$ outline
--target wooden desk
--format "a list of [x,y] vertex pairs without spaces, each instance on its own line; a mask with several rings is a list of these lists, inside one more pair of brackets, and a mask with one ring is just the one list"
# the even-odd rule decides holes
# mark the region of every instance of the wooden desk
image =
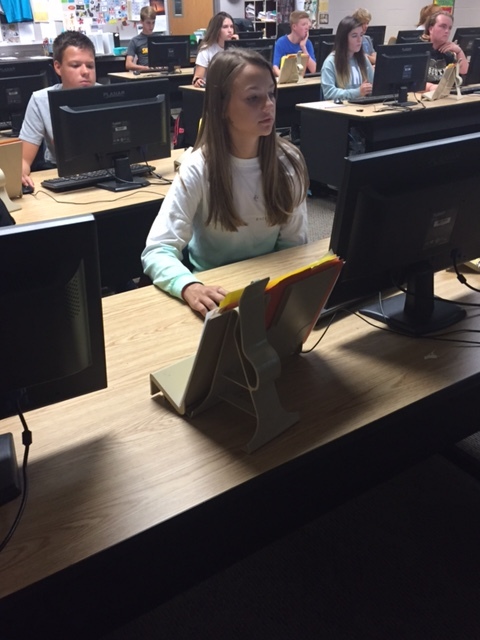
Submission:
[[[150,396],[148,373],[195,352],[203,324],[184,304],[151,287],[103,299],[109,388],[93,394],[29,413],[27,419],[34,436],[29,467],[31,486],[27,508],[16,534],[0,557],[0,616],[4,636],[16,639],[15,631],[35,628],[38,637],[61,638],[93,637],[90,625],[101,631],[101,620],[113,616],[118,624],[125,613],[150,607],[306,521],[333,505],[478,429],[478,349],[421,339],[411,339],[375,330],[356,317],[346,316],[333,325],[314,352],[296,358],[286,365],[277,389],[286,409],[299,411],[302,419],[274,441],[249,456],[241,450],[254,428],[248,417],[229,406],[218,405],[194,419],[184,419]],[[326,240],[203,273],[204,283],[221,284],[232,290],[266,274],[273,277],[324,254]],[[441,273],[436,279],[436,292],[444,297],[476,301],[476,294],[466,292],[451,273]],[[22,454],[18,419],[2,420],[1,430],[14,432],[19,460]],[[0,510],[0,537],[5,532],[18,505],[11,503]],[[473,310],[470,318],[457,327],[479,327]],[[470,282],[479,287],[480,276],[471,273]],[[49,632],[42,636],[43,624]]]
[[[303,82],[278,85],[278,93],[276,115],[276,127],[287,127],[300,124],[300,115],[294,108],[300,102],[317,101],[320,93],[320,76],[306,77]],[[183,111],[186,145],[190,146],[194,144],[198,129],[198,124],[202,114],[204,98],[204,89],[190,86],[180,86],[180,90],[183,94]]]
[[[96,188],[91,188],[61,193],[55,193],[41,187],[42,180],[58,176],[56,170],[36,172],[32,174],[35,184],[35,195],[24,195],[20,201],[22,209],[12,214],[18,224],[27,223],[90,213],[96,216],[99,242],[102,285],[114,287],[142,274],[140,255],[144,247],[147,235],[170,185],[163,185],[154,177],[150,178],[150,186],[122,193],[113,193]],[[170,158],[151,161],[150,164],[156,167],[157,173],[170,180],[174,177],[174,161],[183,151],[174,149]]]
[[352,137],[363,139],[365,152],[373,151],[480,131],[480,96],[470,95],[459,101],[452,97],[432,102],[422,101],[421,105],[413,107],[411,111],[380,111],[383,105],[353,105],[333,106],[331,101],[296,105],[301,113],[301,148],[306,160],[310,178],[324,184],[339,186],[343,175],[344,159],[350,153]]
[[192,82],[194,69],[193,67],[191,68],[182,68],[180,73],[163,74],[155,72],[143,73],[135,76],[132,71],[127,71],[112,73],[108,74],[111,83],[115,83],[133,80],[143,80],[155,78],[168,78],[170,87],[170,108],[182,108],[182,93],[178,88],[188,82]]

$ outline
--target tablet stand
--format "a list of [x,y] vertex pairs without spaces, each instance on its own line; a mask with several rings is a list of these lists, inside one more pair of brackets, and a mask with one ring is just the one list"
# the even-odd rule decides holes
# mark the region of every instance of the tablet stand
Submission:
[[[281,372],[280,357],[268,341],[265,325],[265,288],[269,278],[247,285],[240,299],[238,308],[226,311],[221,315],[210,318],[206,323],[214,325],[218,324],[219,331],[210,334],[204,333],[187,380],[178,383],[186,385],[185,394],[180,405],[176,407],[179,412],[194,416],[222,400],[233,405],[256,418],[256,431],[245,447],[246,452],[252,452],[278,435],[299,420],[299,414],[286,412],[281,406],[275,383]],[[194,393],[198,395],[198,377],[208,377],[208,361],[215,347],[210,339],[210,335],[215,335],[221,344],[217,345],[218,357],[212,379],[204,399],[193,405],[188,404],[189,388],[195,389]],[[152,394],[161,391],[172,401],[172,393],[166,388],[173,378],[170,367],[150,375]],[[169,380],[163,375],[170,370]]]
[[302,346],[316,322],[344,263],[333,255],[287,274],[269,284],[268,278],[254,282],[241,291],[233,292],[230,300],[226,297],[224,307],[207,316],[198,348],[195,355],[150,374],[151,395],[161,392],[180,414],[194,416],[222,400],[235,406],[256,418],[256,431],[244,449],[250,453],[280,434],[299,420],[299,413],[287,412],[282,408],[274,382],[281,375],[281,361],[294,354],[301,353]]

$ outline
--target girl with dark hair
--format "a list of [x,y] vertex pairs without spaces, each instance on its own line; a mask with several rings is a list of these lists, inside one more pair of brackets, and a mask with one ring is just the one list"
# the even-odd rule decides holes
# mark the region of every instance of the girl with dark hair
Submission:
[[210,66],[201,126],[194,150],[183,163],[165,199],[149,234],[142,259],[145,272],[159,288],[186,301],[192,309],[204,315],[221,301],[227,292],[220,286],[206,286],[181,262],[185,248],[194,271],[201,271],[301,244],[307,243],[306,197],[308,186],[308,175],[303,157],[296,147],[275,133],[275,115],[277,86],[271,65],[257,52],[246,49],[232,49],[216,55]]
[[238,39],[238,35],[236,34],[233,19],[228,13],[222,11],[216,14],[209,22],[206,32],[199,49],[197,56],[193,80],[193,84],[198,87],[204,87],[206,78],[207,68],[213,57],[217,53],[224,50],[224,45],[227,40]]
[[334,50],[326,59],[321,69],[321,89],[324,99],[329,100],[341,99],[346,100],[370,94],[372,90],[373,74],[373,67],[365,55],[362,48],[363,29],[362,24],[350,16],[340,20],[335,37]]

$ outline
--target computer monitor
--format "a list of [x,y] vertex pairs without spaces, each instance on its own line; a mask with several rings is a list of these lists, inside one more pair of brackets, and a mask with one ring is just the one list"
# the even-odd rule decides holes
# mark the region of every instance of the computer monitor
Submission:
[[333,33],[333,28],[313,28],[309,30],[309,38],[317,36],[330,35],[334,34]]
[[396,44],[404,44],[415,43],[419,42],[423,31],[416,29],[418,30],[399,30],[396,39]]
[[256,51],[259,53],[271,64],[273,60],[273,53],[275,44],[275,40],[271,39],[264,39],[260,40],[256,39],[243,39],[241,40],[230,40],[225,42],[225,49],[234,48],[248,48]]
[[476,38],[472,46],[470,59],[468,71],[464,78],[464,85],[471,85],[480,84],[480,38]]
[[452,41],[456,42],[461,48],[464,51],[465,55],[470,56],[472,53],[473,44],[475,39],[480,37],[480,27],[457,27]]
[[[19,407],[22,412],[38,408],[105,388],[107,383],[96,223],[93,216],[85,215],[36,223],[11,226],[0,228],[0,380],[0,418],[16,415]],[[19,492],[15,475],[9,472],[17,466],[1,455],[0,460],[0,504],[14,498]],[[51,426],[61,434],[61,424]],[[6,443],[9,434],[0,437]]]
[[240,30],[237,35],[240,40],[251,39],[261,39],[265,36],[264,35],[263,31],[244,31],[240,32]]
[[33,92],[51,85],[53,80],[54,74],[51,60],[47,59],[43,60],[27,60],[23,62],[14,61],[10,64],[0,64],[0,121],[11,123],[12,137],[18,137],[28,103]]
[[149,80],[48,92],[58,173],[62,177],[103,169],[112,169],[112,180],[96,185],[102,188],[115,191],[127,190],[148,185],[148,181],[140,177],[132,177],[130,164],[170,157],[170,128],[169,79],[153,79]]
[[334,47],[335,37],[334,35],[326,35],[321,38],[319,42],[317,42],[315,49],[315,54],[317,65],[317,70],[320,71],[325,60],[332,51]]
[[376,318],[405,333],[420,335],[443,329],[461,319],[465,314],[458,306],[435,299],[433,285],[435,272],[475,258],[479,254],[480,218],[477,207],[480,197],[480,133],[466,135],[348,157],[345,161],[345,168],[336,208],[331,237],[331,249],[346,261],[338,282],[329,298],[329,307],[341,305],[406,284],[406,294],[394,296],[362,310],[367,316]]
[[284,35],[288,35],[291,31],[291,26],[289,22],[282,22],[277,24],[277,38],[278,38]]
[[416,92],[425,89],[431,49],[431,43],[414,43],[408,44],[382,45],[378,47],[372,93],[376,95],[385,95],[389,94],[398,95],[397,105],[408,106],[416,104],[407,100],[408,91]]
[[372,25],[367,27],[366,33],[372,40],[373,45],[376,50],[379,45],[383,45],[385,40],[386,26],[384,25],[378,26],[380,25]]
[[166,35],[154,34],[148,37],[148,66],[154,68],[164,68],[166,73],[173,73],[178,68],[185,68],[190,66],[190,35]]

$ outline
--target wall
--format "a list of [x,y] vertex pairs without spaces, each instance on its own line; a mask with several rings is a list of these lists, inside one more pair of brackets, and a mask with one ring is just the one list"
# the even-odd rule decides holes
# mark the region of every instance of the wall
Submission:
[[[413,29],[416,24],[420,10],[424,5],[428,4],[428,0],[405,0],[395,3],[390,0],[369,0],[365,3],[353,0],[329,0],[330,12],[330,21],[328,26],[336,27],[340,20],[360,6],[364,6],[371,12],[373,17],[372,24],[387,24],[386,38],[397,33],[399,29]],[[480,26],[480,0],[455,0],[455,26]],[[223,10],[228,12],[234,17],[243,17],[244,0],[216,0],[215,7],[217,11]]]

